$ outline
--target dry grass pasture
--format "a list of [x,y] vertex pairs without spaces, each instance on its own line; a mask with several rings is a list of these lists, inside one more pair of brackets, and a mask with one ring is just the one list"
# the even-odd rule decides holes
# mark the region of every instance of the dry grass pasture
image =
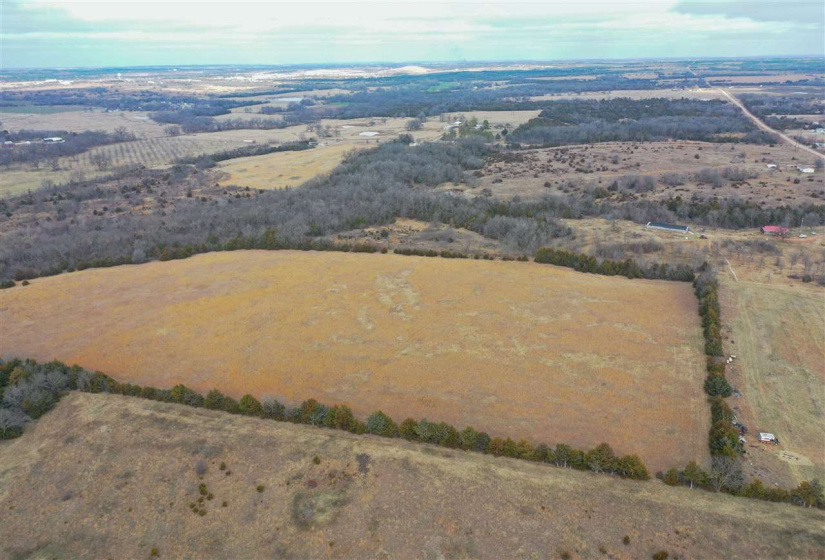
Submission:
[[408,416],[474,426],[492,433],[588,447],[607,441],[620,453],[638,453],[653,470],[706,458],[709,415],[702,389],[704,363],[696,304],[690,284],[602,277],[539,264],[418,258],[397,255],[249,251],[207,254],[180,261],[93,270],[36,280],[29,286],[0,291],[0,323],[11,325],[0,342],[0,353],[49,360],[54,358],[107,372],[120,380],[161,387],[182,383],[204,392],[215,387],[234,395],[274,396],[293,404],[312,397],[324,402],[348,404],[361,418],[378,408],[400,420]]
[[298,186],[316,175],[328,173],[340,163],[346,153],[359,147],[346,143],[322,146],[307,150],[287,152],[278,152],[266,155],[234,159],[220,164],[220,169],[229,175],[219,183],[261,189],[279,189]]
[[[750,429],[749,461],[752,475],[789,485],[814,478],[825,479],[825,325],[825,301],[822,290],[809,290],[802,286],[769,285],[725,278],[722,295],[727,325],[730,329],[729,351],[737,356],[731,371],[731,382],[743,392],[743,398],[731,400],[740,418]],[[759,431],[775,433],[781,442],[781,446],[764,446],[755,442]]]
[[[149,113],[136,111],[116,111],[108,112],[97,108],[92,111],[80,110],[63,111],[50,113],[34,112],[30,113],[12,112],[6,112],[9,108],[0,108],[0,119],[5,130],[16,131],[23,129],[36,130],[66,130],[72,132],[81,132],[89,130],[103,130],[110,133],[121,127],[125,127],[139,138],[165,136],[164,126],[153,121],[149,117]],[[38,105],[31,109],[42,109]]]
[[[664,485],[655,480],[643,483],[508,459],[256,419],[119,396],[72,393],[17,440],[0,442],[0,557],[10,560],[29,558],[149,558],[154,547],[162,558],[517,558],[556,559],[566,550],[571,558],[647,558],[660,549],[676,558],[823,558],[825,513],[787,505],[759,502]],[[205,516],[191,513],[189,504],[197,503],[201,482],[214,499],[204,501]],[[207,472],[200,479],[195,468],[203,460]]]
[[[615,142],[529,150],[519,153],[516,162],[492,161],[485,166],[482,179],[473,187],[461,186],[467,196],[480,196],[489,190],[490,195],[508,199],[517,195],[523,198],[538,198],[545,194],[574,194],[597,188],[607,189],[617,179],[628,176],[649,176],[655,180],[655,188],[648,192],[617,192],[614,197],[661,199],[679,196],[686,199],[695,194],[707,197],[735,197],[747,201],[762,202],[770,207],[807,202],[820,203],[825,197],[825,174],[804,175],[795,168],[805,158],[786,145],[769,146],[716,144],[703,142],[672,141],[643,143]],[[695,174],[704,168],[721,171],[726,168],[745,170],[757,176],[743,181],[723,181],[722,186],[696,181]],[[666,173],[679,174],[685,183],[671,186],[661,183],[660,177]],[[778,169],[768,169],[768,163],[776,164]]]

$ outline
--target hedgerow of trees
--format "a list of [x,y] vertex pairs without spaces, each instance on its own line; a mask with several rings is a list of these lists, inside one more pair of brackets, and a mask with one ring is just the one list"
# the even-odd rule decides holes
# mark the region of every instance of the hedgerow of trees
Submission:
[[541,248],[536,253],[534,262],[549,264],[571,268],[581,272],[613,276],[624,276],[631,279],[636,278],[656,279],[692,282],[695,276],[693,270],[687,265],[682,264],[672,267],[666,263],[654,264],[644,268],[631,259],[627,259],[622,261],[600,260],[592,256],[549,248]]
[[94,393],[113,393],[261,418],[347,431],[356,434],[367,434],[431,444],[451,448],[539,462],[574,469],[615,475],[636,480],[646,480],[650,478],[646,467],[637,455],[616,456],[609,444],[603,443],[587,452],[561,443],[554,448],[544,444],[535,445],[525,439],[493,437],[472,427],[467,427],[460,431],[448,423],[408,418],[399,424],[381,411],[373,412],[364,422],[356,418],[349,407],[342,405],[327,406],[311,398],[293,409],[273,399],[266,399],[262,402],[249,393],[237,401],[214,388],[205,397],[181,384],[167,390],[118,382],[101,372],[91,372],[77,366],[70,367],[58,361],[43,364],[15,359],[0,365],[0,439],[11,439],[21,435],[26,424],[40,417],[52,408],[66,391],[73,390]]

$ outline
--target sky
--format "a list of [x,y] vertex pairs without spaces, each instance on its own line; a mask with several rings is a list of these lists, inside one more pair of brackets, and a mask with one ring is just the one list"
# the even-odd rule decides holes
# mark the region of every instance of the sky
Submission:
[[825,3],[821,0],[576,0],[476,2],[445,0],[439,2],[351,1],[254,1],[236,2],[147,0],[143,1],[0,0],[0,64],[1,68],[216,64],[302,64],[315,63],[488,61],[816,55],[825,57]]

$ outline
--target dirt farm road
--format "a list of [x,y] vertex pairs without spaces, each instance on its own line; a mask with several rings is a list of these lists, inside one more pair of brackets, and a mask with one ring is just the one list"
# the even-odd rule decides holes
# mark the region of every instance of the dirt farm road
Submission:
[[784,141],[790,145],[795,146],[825,161],[825,155],[809,147],[803,145],[787,135],[768,126],[752,113],[734,96],[727,91],[721,88],[717,88],[725,97],[742,110],[744,114],[754,122],[760,129],[777,135]]

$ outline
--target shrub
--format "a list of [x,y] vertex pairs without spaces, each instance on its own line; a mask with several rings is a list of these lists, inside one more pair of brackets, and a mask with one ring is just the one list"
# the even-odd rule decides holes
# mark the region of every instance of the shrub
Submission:
[[467,426],[460,434],[460,445],[462,449],[484,453],[488,451],[488,448],[491,441],[489,435],[483,432],[479,432],[472,427]]
[[623,477],[638,480],[650,480],[650,475],[646,467],[638,455],[633,454],[624,456],[618,460],[618,474]]
[[398,437],[399,433],[399,429],[396,423],[387,415],[381,411],[378,411],[371,414],[366,421],[366,428],[368,433],[387,437]]
[[630,543],[630,537],[627,535],[626,534],[623,538],[622,542],[626,545],[629,545]]
[[417,430],[417,425],[416,421],[411,418],[408,418],[403,421],[399,427],[399,435],[404,439],[411,441],[415,441],[418,439]]
[[817,507],[821,509],[825,509],[825,497],[823,494],[823,487],[819,480],[815,479],[811,481],[804,481],[796,488],[790,492],[790,498],[793,503],[808,508]]
[[263,409],[260,402],[250,394],[246,394],[241,399],[239,403],[239,412],[244,415],[262,417],[263,415]]
[[588,469],[594,472],[605,472],[612,473],[617,470],[618,460],[609,444],[602,443],[587,453],[586,458]]
[[262,414],[264,418],[275,420],[284,420],[285,416],[286,408],[282,403],[274,399],[265,399],[262,404]]
[[666,560],[669,556],[668,552],[664,550],[662,550],[655,552],[652,556],[653,560]]
[[730,421],[733,419],[733,415],[732,411],[720,394],[709,399],[710,407],[711,405],[712,422],[714,423],[720,420],[725,420]]
[[732,393],[734,391],[724,376],[711,374],[707,376],[704,385],[704,389],[707,394],[711,396],[729,397]]
[[671,467],[665,474],[663,478],[664,483],[670,486],[676,486],[680,484],[680,478],[678,469]]
[[202,407],[205,401],[204,397],[182,384],[179,384],[172,388],[171,393],[172,401],[179,404],[184,404],[195,407]]
[[738,433],[729,421],[723,420],[719,420],[713,424],[709,434],[709,443],[711,454],[730,457],[738,457],[740,454],[740,446],[738,437]]
[[258,493],[262,493],[265,489],[264,485],[258,485],[256,488],[256,489]]
[[692,489],[694,486],[701,487],[705,487],[708,483],[708,474],[694,461],[690,461],[682,473],[683,483],[690,486]]

